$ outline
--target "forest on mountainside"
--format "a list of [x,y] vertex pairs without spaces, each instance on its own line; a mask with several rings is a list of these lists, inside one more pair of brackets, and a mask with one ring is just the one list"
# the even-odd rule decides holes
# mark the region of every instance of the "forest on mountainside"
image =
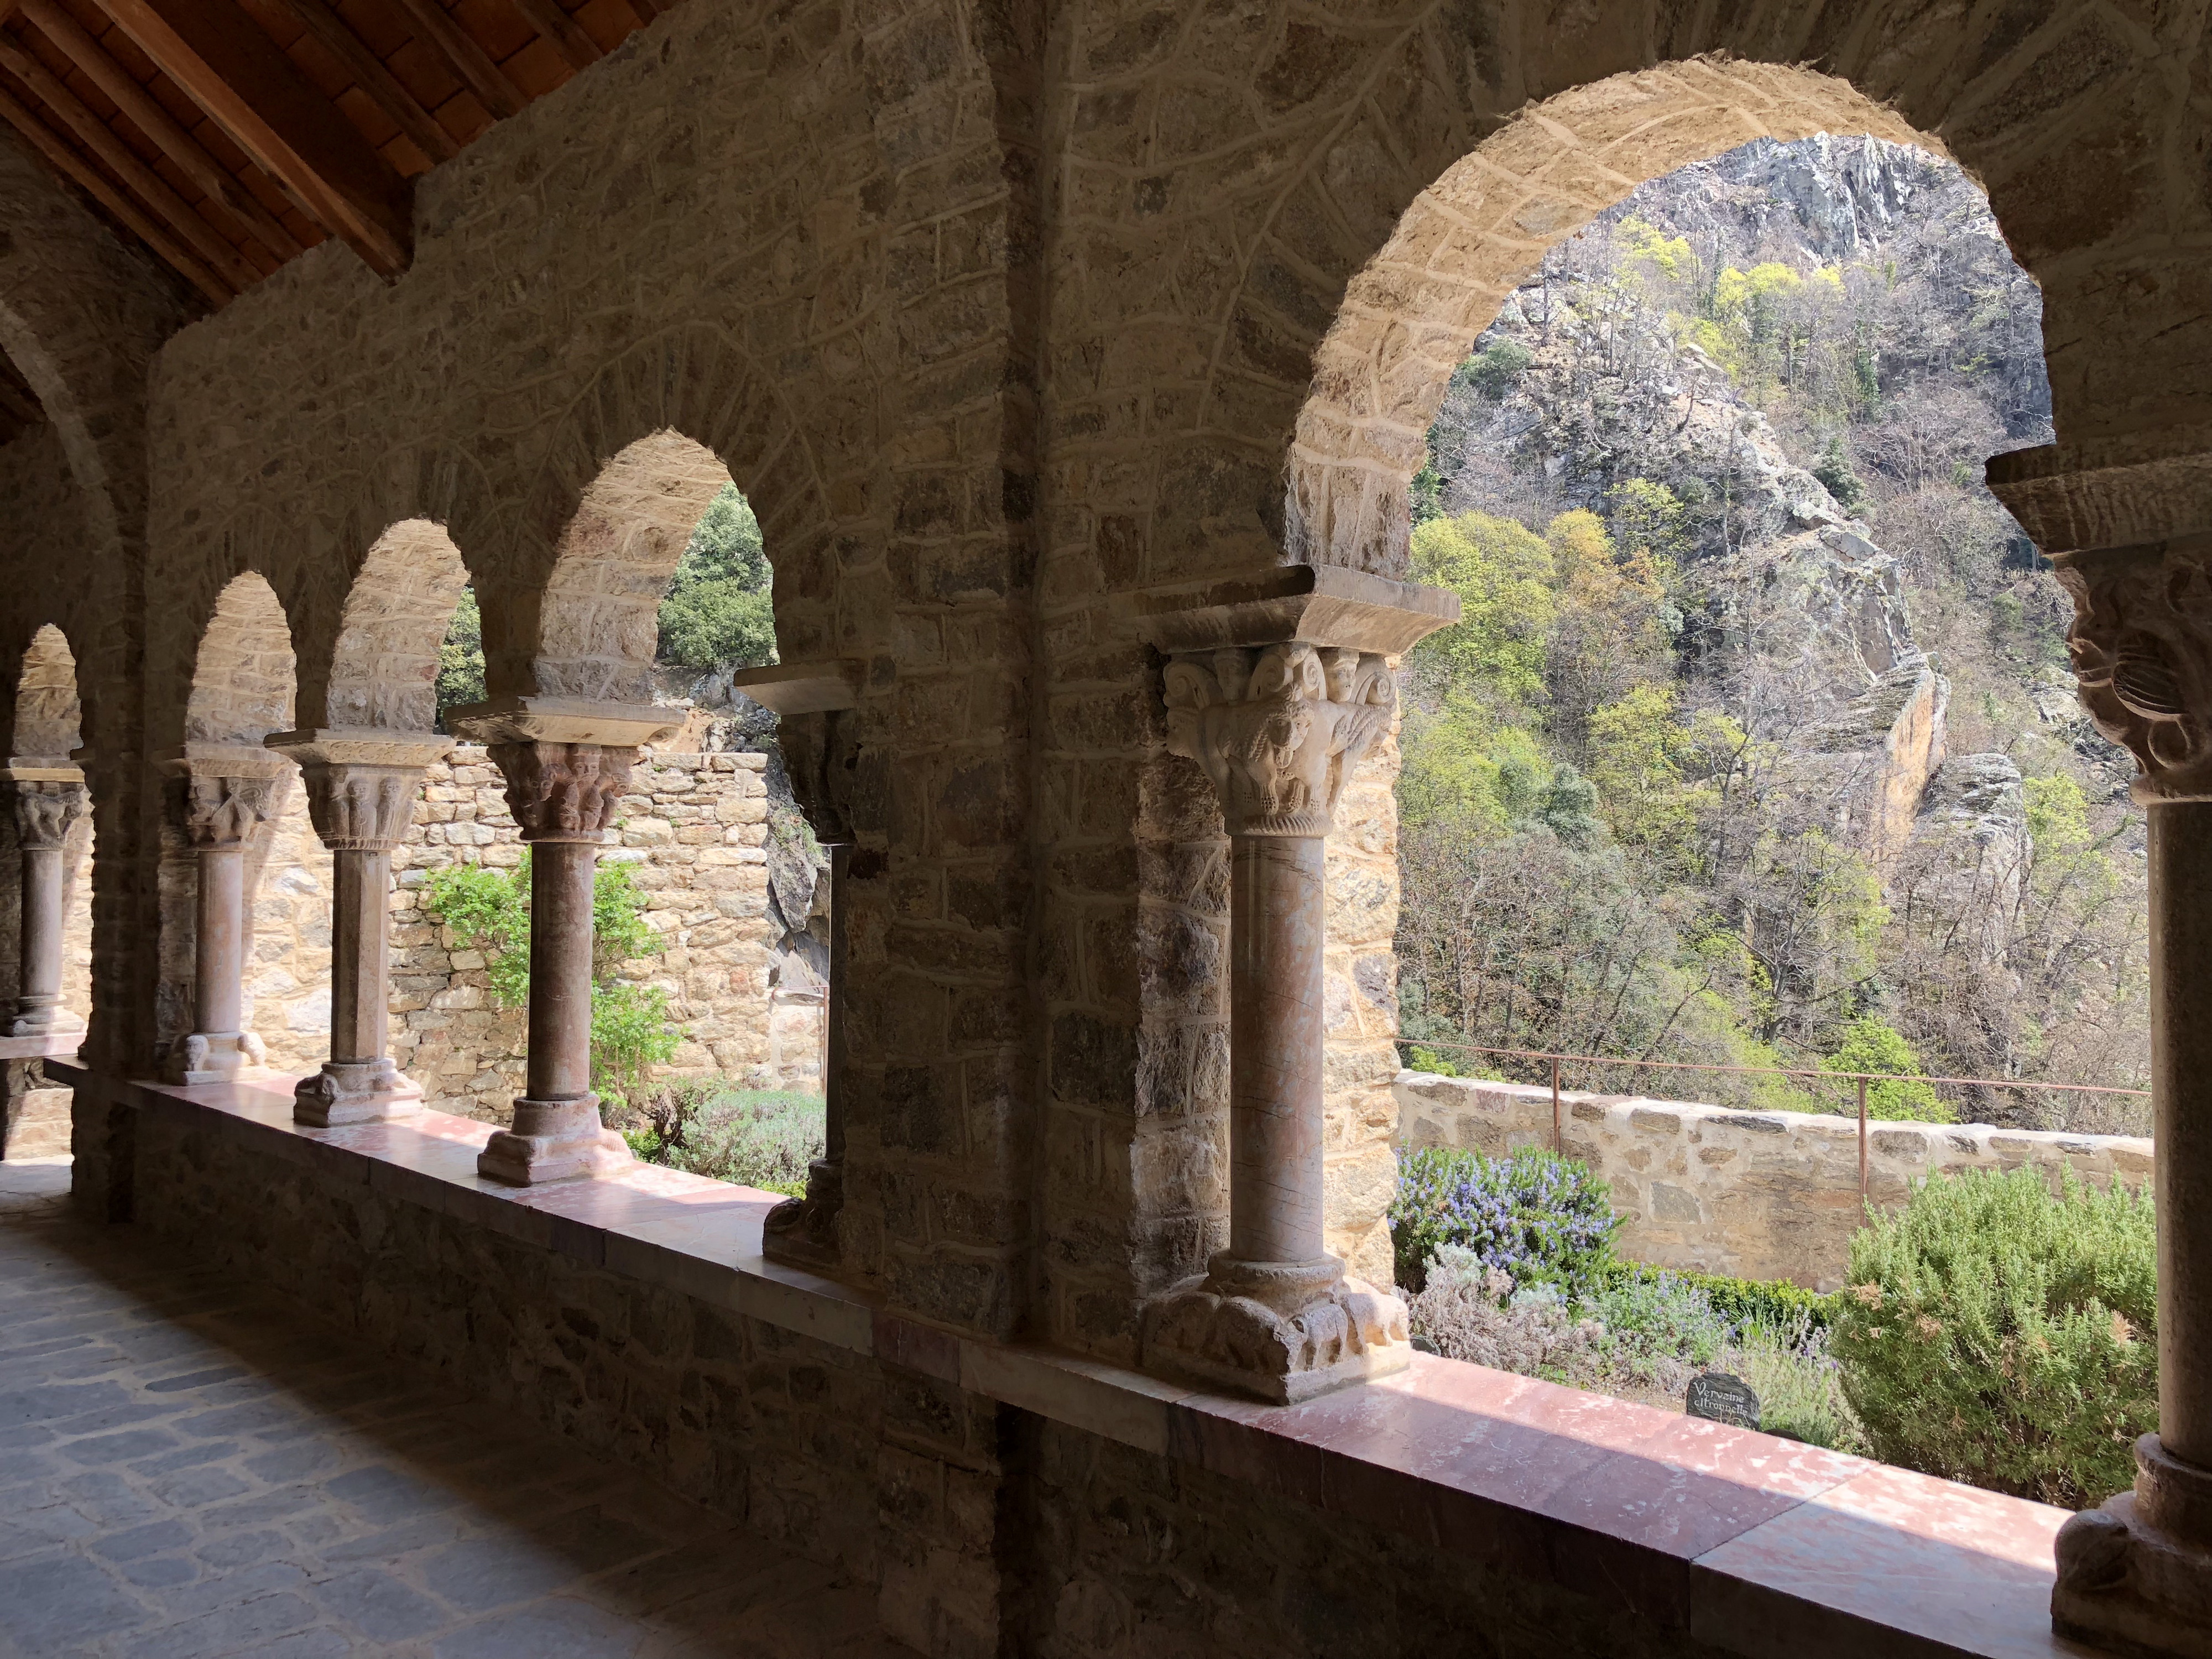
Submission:
[[[1979,191],[1950,162],[1877,140],[1823,138],[1754,145],[1651,183],[1553,252],[1455,372],[1414,487],[1413,575],[1460,592],[1467,617],[1408,659],[1401,781],[1401,1027],[1409,1064],[1497,1075],[1516,1063],[1455,1051],[1453,1043],[1723,1065],[1945,1074],[2141,1087],[2148,1063],[2142,822],[2125,799],[2133,763],[2091,728],[2075,699],[2063,638],[2070,608],[2045,563],[1980,482],[1988,455],[2051,440],[2038,289],[2012,260]],[[2140,1131],[2137,1102],[2044,1091],[1965,1090],[1876,1085],[1876,1114]],[[1578,1084],[1807,1110],[1848,1107],[1850,1090],[1818,1082],[1613,1067],[1570,1073]]]

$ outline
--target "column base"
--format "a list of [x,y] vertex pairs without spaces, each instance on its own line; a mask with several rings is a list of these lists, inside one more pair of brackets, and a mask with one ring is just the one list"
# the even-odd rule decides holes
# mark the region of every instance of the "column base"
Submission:
[[242,1075],[264,1067],[267,1050],[261,1039],[253,1032],[193,1033],[173,1044],[164,1068],[164,1080],[174,1084],[194,1085],[235,1081]]
[[1343,1274],[1341,1261],[1328,1255],[1310,1262],[1276,1263],[1242,1261],[1222,1254],[1210,1262],[1208,1274],[1185,1281],[1154,1299],[1145,1310],[1141,1337],[1143,1369],[1172,1379],[1248,1395],[1285,1406],[1404,1369],[1411,1358],[1407,1308],[1397,1297]]
[[329,1127],[409,1116],[420,1111],[423,1091],[387,1057],[370,1061],[326,1061],[319,1073],[301,1079],[295,1090],[295,1122],[311,1127]]
[[572,1178],[604,1176],[634,1161],[629,1147],[619,1133],[603,1126],[599,1113],[599,1098],[594,1093],[576,1100],[544,1102],[516,1098],[514,1127],[495,1132],[478,1158],[478,1174],[487,1178],[517,1185],[532,1185]]
[[82,1017],[58,1004],[58,1000],[46,1006],[26,1007],[19,1001],[17,1012],[9,1025],[8,1036],[17,1038],[56,1035],[82,1035],[86,1030],[86,1023]]
[[787,1199],[770,1210],[763,1223],[763,1253],[769,1260],[823,1273],[838,1266],[841,1257],[836,1223],[842,1203],[842,1164],[825,1158],[810,1163],[806,1194],[802,1197]]
[[2099,1509],[2078,1513],[2063,1526],[2056,1543],[2057,1575],[2051,1598],[2052,1624],[2057,1634],[2133,1659],[2212,1659],[2212,1473],[2171,1456],[2154,1435],[2145,1435],[2135,1448],[2139,1473],[2134,1491],[2113,1497]]

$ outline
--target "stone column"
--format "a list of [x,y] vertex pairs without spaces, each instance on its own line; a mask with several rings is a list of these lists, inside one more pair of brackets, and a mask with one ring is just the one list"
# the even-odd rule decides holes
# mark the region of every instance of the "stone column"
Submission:
[[331,1127],[404,1116],[419,1109],[422,1091],[386,1056],[389,1019],[389,907],[392,854],[405,835],[426,767],[451,750],[452,739],[429,733],[392,732],[366,727],[272,733],[265,745],[301,764],[313,827],[333,858],[331,1058],[295,1088],[295,1121],[313,1127]]
[[777,1205],[763,1220],[763,1251],[771,1260],[822,1271],[832,1270],[841,1259],[837,1225],[843,1202],[846,927],[846,884],[854,836],[844,781],[849,770],[851,730],[847,713],[856,706],[860,664],[845,659],[819,664],[786,664],[738,674],[732,684],[779,715],[778,738],[795,796],[830,856],[830,963],[824,1008],[826,1052],[823,1074],[825,1142],[823,1157],[810,1161],[806,1194]]
[[1229,1247],[1211,1257],[1207,1271],[1152,1300],[1141,1322],[1143,1364],[1166,1376],[1285,1403],[1402,1368],[1410,1355],[1405,1306],[1394,1295],[1349,1277],[1324,1245],[1323,876],[1325,842],[1342,785],[1392,720],[1395,684],[1386,659],[1456,616],[1453,597],[1346,571],[1291,568],[1273,578],[1284,594],[1219,605],[1196,605],[1154,617],[1147,635],[1169,656],[1163,678],[1170,750],[1199,762],[1218,793],[1231,845],[1231,1171]]
[[513,1126],[495,1132],[478,1159],[479,1172],[489,1178],[523,1185],[609,1173],[632,1161],[626,1142],[600,1121],[599,1097],[590,1087],[593,875],[597,853],[629,779],[638,745],[671,731],[674,723],[649,708],[529,696],[447,710],[447,723],[457,733],[483,738],[506,781],[505,799],[532,854],[532,921],[526,1094],[515,1100]]
[[1995,458],[1990,484],[2053,562],[2076,607],[2069,641],[2081,696],[2098,729],[2138,760],[2133,797],[2147,811],[2154,1185],[2158,1233],[2159,1430],[2136,1442],[2135,1487],[2073,1517],[2058,1534],[2052,1622],[2061,1634],[2136,1655],[2212,1655],[2212,456],[2148,435],[2112,441],[2102,454],[2050,447]]
[[191,1033],[172,1047],[164,1074],[170,1082],[197,1085],[231,1081],[265,1061],[265,1050],[258,1035],[241,1029],[244,932],[244,859],[247,842],[274,809],[277,787],[293,769],[291,763],[257,745],[196,742],[163,758],[164,769],[182,780],[182,823],[197,862],[194,1020]]
[[82,772],[75,767],[37,767],[15,764],[5,773],[15,791],[10,800],[21,854],[20,969],[19,994],[9,1035],[19,1038],[82,1030],[82,1020],[60,1005],[65,927],[64,902],[68,835],[88,808]]

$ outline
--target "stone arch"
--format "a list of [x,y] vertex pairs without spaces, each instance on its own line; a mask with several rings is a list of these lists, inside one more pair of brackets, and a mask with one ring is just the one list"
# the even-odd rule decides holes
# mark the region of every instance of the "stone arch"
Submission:
[[295,659],[287,615],[272,586],[258,572],[247,571],[232,579],[222,590],[200,641],[185,712],[185,736],[188,742],[258,744],[270,732],[288,729],[294,722]]
[[638,703],[652,702],[651,671],[658,640],[657,608],[693,530],[716,494],[731,481],[729,471],[709,449],[672,428],[633,441],[609,462],[586,489],[564,535],[541,602],[538,651],[532,670],[536,690],[547,695]]
[[441,644],[470,577],[461,555],[444,526],[419,517],[392,525],[377,538],[349,588],[327,672],[319,678],[303,671],[300,688],[301,717],[305,724],[428,732],[437,718],[435,685]]
[[[756,370],[747,356],[718,328],[693,324],[641,342],[606,364],[579,396],[551,442],[515,522],[515,544],[496,568],[472,563],[483,611],[488,690],[495,696],[581,684],[635,684],[652,653],[643,623],[714,490],[732,481],[744,492],[759,522],[775,570],[774,606],[779,648],[791,659],[830,654],[836,637],[836,546],[830,495],[817,455],[790,408],[788,389],[776,376]],[[638,580],[665,559],[649,604],[642,592],[598,592],[591,586],[623,565]],[[696,475],[659,507],[651,501],[655,477],[666,483],[688,468]],[[655,552],[644,544],[688,510],[684,535]],[[614,555],[610,540],[640,536],[629,553]],[[635,517],[650,508],[658,532]]]
[[1840,81],[1808,70],[1720,60],[1620,75],[1557,95],[1506,124],[1419,193],[1382,249],[1351,277],[1341,305],[1315,352],[1312,380],[1297,418],[1286,464],[1284,550],[1292,562],[1340,565],[1400,578],[1406,573],[1410,527],[1407,489],[1452,373],[1514,289],[1540,268],[1547,252],[1645,182],[1766,136],[1785,142],[1820,133],[1873,136],[1947,155],[1942,144]]
[[82,731],[83,711],[79,695],[76,659],[62,629],[50,623],[39,627],[25,653],[15,693],[10,753],[19,763],[56,767],[71,764],[70,756],[83,744]]

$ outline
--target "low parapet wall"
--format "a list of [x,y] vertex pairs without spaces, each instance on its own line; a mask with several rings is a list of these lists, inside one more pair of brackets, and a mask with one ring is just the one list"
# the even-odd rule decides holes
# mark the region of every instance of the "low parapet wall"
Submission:
[[[1563,1150],[1607,1180],[1622,1225],[1618,1247],[1626,1257],[1652,1264],[1757,1279],[1786,1279],[1825,1291],[1843,1283],[1851,1235],[1862,1223],[1856,1120],[1838,1115],[1739,1110],[1692,1103],[1562,1091],[1559,1115]],[[2051,1174],[2069,1166],[2093,1185],[2140,1184],[2152,1171],[2152,1142],[2148,1139],[2018,1131],[1984,1126],[1879,1121],[1869,1126],[1867,1202],[1883,1208],[1903,1204],[1914,1182],[1938,1170],[2038,1165]],[[1395,1079],[1400,1147],[1455,1146],[1492,1154],[1553,1143],[1552,1093],[1547,1088],[1402,1071]]]

